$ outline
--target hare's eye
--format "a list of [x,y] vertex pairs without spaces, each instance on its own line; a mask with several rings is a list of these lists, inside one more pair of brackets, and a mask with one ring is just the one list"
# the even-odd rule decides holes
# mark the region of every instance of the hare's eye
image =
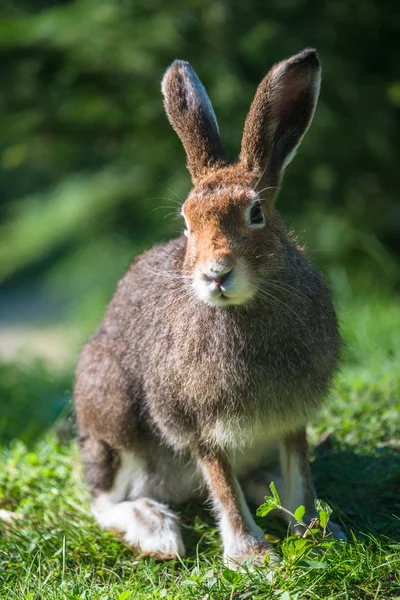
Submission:
[[265,221],[260,202],[255,202],[252,206],[250,210],[249,221],[250,221],[250,225],[263,225]]

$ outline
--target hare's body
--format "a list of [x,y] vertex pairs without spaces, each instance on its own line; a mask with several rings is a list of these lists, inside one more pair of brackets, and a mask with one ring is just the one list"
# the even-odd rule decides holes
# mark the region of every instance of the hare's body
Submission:
[[[100,328],[84,348],[77,371],[75,398],[86,476],[93,493],[93,511],[102,526],[121,531],[128,542],[145,552],[164,557],[184,552],[175,516],[163,503],[178,503],[210,493],[218,514],[226,556],[239,563],[252,554],[264,554],[267,547],[248,510],[242,490],[249,499],[261,502],[271,480],[267,466],[281,466],[271,479],[284,482],[282,493],[289,510],[305,503],[310,517],[313,509],[313,493],[308,464],[305,426],[325,397],[339,358],[339,334],[330,296],[320,275],[309,263],[300,248],[291,240],[273,209],[272,201],[262,206],[256,187],[266,179],[253,165],[254,173],[247,163],[257,158],[258,147],[243,146],[240,164],[229,166],[220,156],[221,148],[214,132],[213,117],[199,82],[184,63],[176,63],[176,74],[167,73],[164,91],[168,100],[179,94],[167,108],[171,121],[183,139],[196,186],[183,207],[189,235],[152,249],[134,262],[120,284]],[[315,54],[289,64],[295,71],[297,87],[304,67],[316,69]],[[202,107],[191,127],[181,117],[192,101]],[[274,199],[277,180],[276,164],[268,175],[267,198]],[[205,128],[196,145],[185,144],[185,135],[194,135],[199,127]],[[218,155],[213,164],[201,165],[209,153]],[[277,146],[275,161],[284,161],[283,149]],[[301,113],[303,119],[310,100],[304,95]],[[304,133],[305,121],[294,140]],[[178,110],[180,95],[187,97]],[[274,67],[278,75],[283,67]]]
[[[282,272],[264,284],[265,295],[259,295],[247,309],[232,306],[224,310],[206,305],[191,293],[183,265],[186,238],[179,239],[154,248],[135,261],[121,282],[100,329],[84,350],[77,387],[78,408],[83,388],[82,426],[95,426],[103,440],[116,448],[133,448],[138,434],[137,428],[146,428],[146,437],[156,436],[177,451],[187,450],[200,440],[230,451],[254,439],[257,428],[264,430],[263,437],[268,442],[280,439],[283,434],[307,423],[324,398],[338,358],[338,334],[331,301],[321,278],[292,243],[286,242],[287,265]],[[98,397],[98,389],[104,385],[111,396]],[[98,366],[88,378],[87,364]],[[116,389],[121,390],[122,402],[116,403]],[[94,396],[90,404],[86,399],[88,395]],[[112,374],[114,387],[109,389]]]

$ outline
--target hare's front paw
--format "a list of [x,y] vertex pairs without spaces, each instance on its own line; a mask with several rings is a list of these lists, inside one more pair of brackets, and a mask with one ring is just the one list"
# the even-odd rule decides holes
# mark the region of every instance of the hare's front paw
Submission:
[[224,560],[228,567],[233,570],[236,570],[245,563],[250,569],[255,567],[266,566],[273,569],[278,565],[280,561],[271,544],[265,541],[258,539],[250,539],[243,543],[243,540],[231,548],[225,550],[224,555]]

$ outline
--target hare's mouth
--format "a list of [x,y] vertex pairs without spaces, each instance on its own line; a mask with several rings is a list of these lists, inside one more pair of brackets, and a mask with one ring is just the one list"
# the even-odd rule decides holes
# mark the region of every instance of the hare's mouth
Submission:
[[224,307],[234,305],[241,305],[246,303],[254,296],[255,290],[249,278],[247,269],[244,264],[238,263],[230,270],[228,275],[220,279],[214,279],[205,275],[200,269],[193,278],[192,286],[197,297],[209,305],[213,306]]
[[246,304],[254,294],[247,290],[239,294],[229,295],[221,291],[208,293],[204,293],[203,291],[196,290],[196,294],[199,298],[199,299],[212,306],[223,307]]
[[215,290],[217,291],[211,293],[210,296],[212,300],[218,301],[222,301],[223,304],[229,303],[229,300],[232,299],[232,298],[221,290]]

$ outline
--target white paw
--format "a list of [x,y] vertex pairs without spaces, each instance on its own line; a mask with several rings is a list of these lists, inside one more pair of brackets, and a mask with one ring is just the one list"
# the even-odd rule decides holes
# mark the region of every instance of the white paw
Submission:
[[121,533],[125,541],[132,547],[139,550],[144,555],[150,555],[160,560],[172,559],[178,555],[182,557],[186,554],[179,528],[177,515],[166,506],[148,498],[140,498],[134,501],[125,501],[110,507],[106,510],[99,511],[94,504],[91,509],[101,527]]
[[224,561],[230,569],[235,570],[239,569],[244,563],[251,569],[256,567],[265,566],[272,569],[276,567],[280,561],[271,544],[263,540],[256,538],[249,538],[246,540],[238,540],[238,543],[229,548],[225,549],[224,556]]
[[134,520],[129,526],[124,539],[131,545],[139,548],[142,553],[146,555],[151,555],[161,559],[166,559],[185,555],[185,550],[179,528],[177,515],[166,506],[150,499],[145,498],[141,498],[132,502],[132,508]]

